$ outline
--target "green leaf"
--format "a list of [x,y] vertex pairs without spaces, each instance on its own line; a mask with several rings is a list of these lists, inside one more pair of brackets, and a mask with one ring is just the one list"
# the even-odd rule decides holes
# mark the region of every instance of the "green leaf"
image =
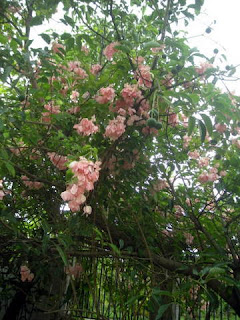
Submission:
[[169,304],[165,304],[160,306],[158,310],[158,313],[156,317],[156,320],[158,320],[162,318],[162,316],[169,307],[171,304],[170,302]]
[[8,41],[7,37],[3,36],[5,35],[0,34],[0,43],[6,44]]
[[198,124],[200,132],[201,142],[204,142],[206,135],[206,128],[204,123],[200,120],[198,120]]
[[124,241],[121,239],[119,239],[119,244],[121,250],[124,246]]
[[51,37],[48,35],[43,33],[41,34],[40,35],[46,43],[50,44],[51,40]]
[[33,26],[39,25],[42,24],[43,20],[44,22],[45,17],[42,15],[38,15],[40,16],[36,16],[32,18],[30,25]]
[[67,258],[64,252],[60,246],[56,244],[55,243],[56,248],[59,253],[59,254],[63,261],[65,266],[69,265],[68,264]]
[[201,114],[201,116],[204,122],[208,132],[211,137],[213,130],[212,122],[210,118],[210,117],[205,114]]
[[81,35],[78,35],[76,38],[76,44],[79,49],[81,49],[82,45],[82,39]]
[[122,51],[126,53],[130,53],[130,48],[124,45],[118,45],[113,48],[115,48]]
[[12,164],[8,162],[5,162],[5,165],[9,172],[14,178],[15,176],[15,170]]
[[117,246],[113,244],[109,244],[109,245],[116,254],[120,256],[121,254],[121,253]]
[[192,133],[194,129],[196,121],[196,118],[192,116],[190,116],[188,120],[188,135],[189,137]]
[[146,43],[143,45],[144,50],[145,49],[160,47],[161,45],[159,42],[155,41],[151,41]]
[[64,19],[67,23],[68,24],[72,26],[72,28],[75,24],[73,19],[65,14],[64,17]]

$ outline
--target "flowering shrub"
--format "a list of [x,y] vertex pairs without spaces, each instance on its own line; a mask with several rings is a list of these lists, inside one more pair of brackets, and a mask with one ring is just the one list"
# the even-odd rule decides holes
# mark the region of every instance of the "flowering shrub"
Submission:
[[[232,77],[236,68],[223,64],[216,55],[206,57],[188,45],[188,41],[171,26],[180,19],[187,21],[201,10],[201,0],[190,5],[185,1],[148,2],[132,1],[134,6],[117,1],[64,1],[62,22],[72,31],[45,32],[40,35],[47,45],[39,48],[30,31],[32,27],[50,19],[61,1],[23,2],[16,9],[5,0],[0,17],[0,101],[1,109],[0,130],[1,134],[0,169],[4,185],[0,182],[0,223],[2,256],[1,265],[11,272],[11,265],[21,266],[21,282],[49,288],[61,282],[62,291],[52,290],[56,295],[49,310],[62,309],[62,302],[68,300],[71,309],[81,309],[77,279],[81,275],[88,286],[92,286],[89,269],[85,272],[81,264],[72,264],[76,257],[105,255],[123,260],[127,257],[142,262],[143,274],[148,281],[149,291],[154,296],[154,287],[166,293],[166,306],[182,302],[182,296],[189,295],[189,288],[177,284],[193,281],[212,297],[214,292],[222,298],[240,315],[239,304],[239,225],[240,173],[239,167],[240,137],[240,98],[229,90],[223,92],[215,85]],[[134,294],[141,291],[137,286],[139,276],[133,275],[131,267],[120,274],[124,284],[131,276],[136,287],[126,294],[123,285],[120,303],[125,313],[132,298],[139,302]],[[159,313],[150,297],[141,295],[141,305],[155,315]],[[39,281],[33,281],[33,274],[21,261],[27,261],[35,271]],[[157,276],[164,274],[163,268],[169,271],[166,279],[157,280]],[[169,314],[171,307],[166,312],[166,319],[175,318]],[[71,281],[69,289],[64,281]]]

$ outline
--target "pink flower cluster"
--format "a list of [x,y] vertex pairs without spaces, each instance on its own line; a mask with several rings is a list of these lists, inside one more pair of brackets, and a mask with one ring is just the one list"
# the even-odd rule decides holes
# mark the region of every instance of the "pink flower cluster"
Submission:
[[240,140],[236,139],[232,139],[232,144],[236,146],[236,147],[240,149]]
[[201,167],[208,166],[209,162],[210,159],[207,157],[202,157],[204,158],[200,158],[198,162],[199,167]]
[[42,122],[48,123],[51,122],[51,118],[50,115],[53,114],[58,114],[62,111],[60,111],[60,106],[55,106],[51,104],[46,104],[45,106],[44,104],[44,108],[49,111],[47,112],[42,112]]
[[68,64],[68,69],[70,72],[74,72],[77,77],[77,78],[82,80],[88,77],[88,75],[85,70],[80,67],[81,63],[78,61],[70,61]]
[[99,91],[99,93],[96,97],[95,95],[95,100],[100,104],[104,104],[110,102],[112,102],[115,96],[115,90],[111,87],[107,87],[105,88],[101,88]]
[[201,64],[200,62],[200,67],[196,67],[195,69],[196,71],[199,75],[203,75],[206,71],[207,69],[212,68],[213,68],[213,65],[208,63],[209,62],[202,62]]
[[66,164],[67,160],[68,160],[66,156],[62,156],[57,154],[58,153],[52,152],[48,152],[47,154],[50,160],[54,165],[55,166],[60,170],[66,170],[67,168]]
[[30,181],[28,177],[26,176],[21,176],[21,178],[23,182],[23,184],[29,188],[30,189],[36,190],[40,189],[45,185],[41,182],[35,181]]
[[145,136],[152,135],[158,135],[159,132],[158,129],[147,126],[145,127],[143,127],[142,132]]
[[105,132],[105,136],[109,138],[114,141],[115,140],[117,140],[125,131],[126,125],[124,124],[125,120],[125,117],[119,116],[118,116],[114,119],[109,121],[109,123],[107,127],[106,128]]
[[134,104],[135,100],[140,98],[142,97],[142,93],[141,92],[138,88],[137,85],[133,85],[125,84],[123,90],[122,88],[121,94],[124,100],[124,101],[128,107],[132,107]]
[[3,188],[3,182],[2,184],[3,180],[0,180],[0,200],[3,200],[3,197],[7,194],[11,192],[9,191],[4,191]]
[[204,172],[199,175],[198,180],[201,182],[199,183],[213,182],[219,179],[221,177],[216,173],[218,173],[218,169],[213,167],[213,168],[210,169],[209,172]]
[[178,115],[176,113],[172,113],[168,115],[168,124],[173,127],[175,127],[178,123],[179,122]]
[[150,88],[152,87],[152,76],[150,71],[150,67],[148,66],[143,65],[139,65],[139,66],[136,72],[136,77],[138,80],[138,85],[143,87]]
[[77,263],[73,266],[69,266],[65,267],[65,272],[67,275],[71,275],[75,277],[73,278],[76,278],[80,277],[81,273],[83,272],[83,268],[81,264]]
[[151,48],[151,50],[153,53],[157,53],[161,51],[165,48],[165,44],[160,45],[159,47]]
[[59,49],[65,50],[65,47],[61,44],[57,42],[53,42],[52,45],[52,51],[55,53],[63,54],[63,52]]
[[30,282],[34,279],[34,275],[27,266],[22,266],[20,267],[21,281],[24,282],[27,280],[29,282]]
[[192,159],[198,159],[200,156],[199,152],[196,150],[192,151],[190,151],[188,152],[188,156]]
[[89,53],[89,48],[85,45],[84,44],[81,48],[81,51],[85,53],[87,56]]
[[70,96],[70,99],[74,102],[76,103],[78,100],[79,96],[79,92],[75,90],[73,91],[72,92]]
[[97,132],[99,129],[99,127],[98,126],[94,124],[95,119],[93,116],[92,120],[86,119],[88,118],[83,118],[80,122],[79,124],[75,124],[73,128],[76,129],[78,134],[82,134],[86,136],[88,136],[92,134]]
[[110,44],[103,50],[103,53],[109,61],[110,60],[111,60],[113,56],[118,50],[114,47],[120,44],[118,42],[114,42]]
[[102,66],[99,64],[94,64],[94,66],[93,64],[90,70],[90,71],[93,75],[97,75],[102,69]]
[[153,189],[157,192],[161,191],[161,190],[169,188],[169,185],[166,180],[162,180],[160,179],[154,184]]
[[84,203],[86,200],[84,193],[94,189],[94,183],[98,180],[101,162],[97,162],[95,163],[84,158],[85,157],[80,157],[79,161],[74,161],[70,163],[69,168],[73,171],[74,177],[77,181],[67,186],[66,191],[62,192],[61,196],[64,201],[67,201],[71,211],[74,212],[78,211],[80,209],[80,205]]
[[194,238],[195,237],[190,234],[191,233],[186,233],[185,231],[184,235],[185,239],[187,245],[191,245],[193,242]]
[[184,143],[183,144],[183,148],[186,149],[189,145],[189,143],[192,139],[192,137],[187,135],[186,134],[183,138]]
[[92,212],[92,207],[90,206],[84,206],[83,209],[83,213],[87,216],[91,214]]
[[217,123],[215,126],[216,131],[218,131],[220,133],[224,133],[226,131],[227,127],[225,124],[223,124]]

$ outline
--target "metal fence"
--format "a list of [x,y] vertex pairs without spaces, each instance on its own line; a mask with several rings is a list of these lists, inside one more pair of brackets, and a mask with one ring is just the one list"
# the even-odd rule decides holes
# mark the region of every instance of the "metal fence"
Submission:
[[[86,257],[81,260],[83,271],[80,276],[73,281],[68,282],[64,295],[64,299],[59,305],[58,311],[50,308],[48,312],[41,310],[33,298],[33,294],[30,294],[21,308],[16,320],[23,320],[80,319],[84,320],[88,319],[109,320],[149,320],[149,302],[151,298],[150,277],[147,266],[142,263],[135,260],[109,257]],[[227,304],[219,299],[219,307],[214,311],[210,312],[209,308],[212,307],[208,301],[205,305],[195,307],[193,312],[186,301],[183,308],[176,304],[172,306],[172,318],[170,320],[227,320],[235,320],[239,319]],[[0,320],[2,320],[6,311],[14,298],[16,291],[12,291],[12,299],[4,300],[0,300],[1,311],[0,316]],[[72,298],[74,290],[75,299]],[[66,276],[64,281],[66,283]]]

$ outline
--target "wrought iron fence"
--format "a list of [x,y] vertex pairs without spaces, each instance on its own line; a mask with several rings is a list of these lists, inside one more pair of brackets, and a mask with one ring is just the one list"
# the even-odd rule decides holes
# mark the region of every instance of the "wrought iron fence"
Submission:
[[[89,319],[106,320],[150,320],[149,307],[149,302],[151,298],[151,292],[150,274],[144,262],[129,259],[115,258],[111,257],[85,257],[81,259],[83,270],[80,277],[74,280],[73,283],[69,281],[65,291],[64,299],[59,305],[58,310],[50,309],[46,313],[46,310],[41,310],[37,302],[32,299],[33,295],[31,293],[24,304],[23,304],[16,320],[22,320],[79,319],[85,320]],[[227,304],[219,299],[219,307],[214,311],[208,310],[211,306],[209,302],[204,305],[195,308],[194,315],[190,310],[186,301],[181,307],[178,304],[172,305],[172,320],[210,320],[235,320],[239,319]],[[12,300],[8,298],[7,300],[1,300],[0,306],[1,306],[0,320],[2,320]],[[12,291],[12,298],[17,292]],[[71,298],[74,290],[75,299]],[[6,318],[4,320],[12,320]]]

